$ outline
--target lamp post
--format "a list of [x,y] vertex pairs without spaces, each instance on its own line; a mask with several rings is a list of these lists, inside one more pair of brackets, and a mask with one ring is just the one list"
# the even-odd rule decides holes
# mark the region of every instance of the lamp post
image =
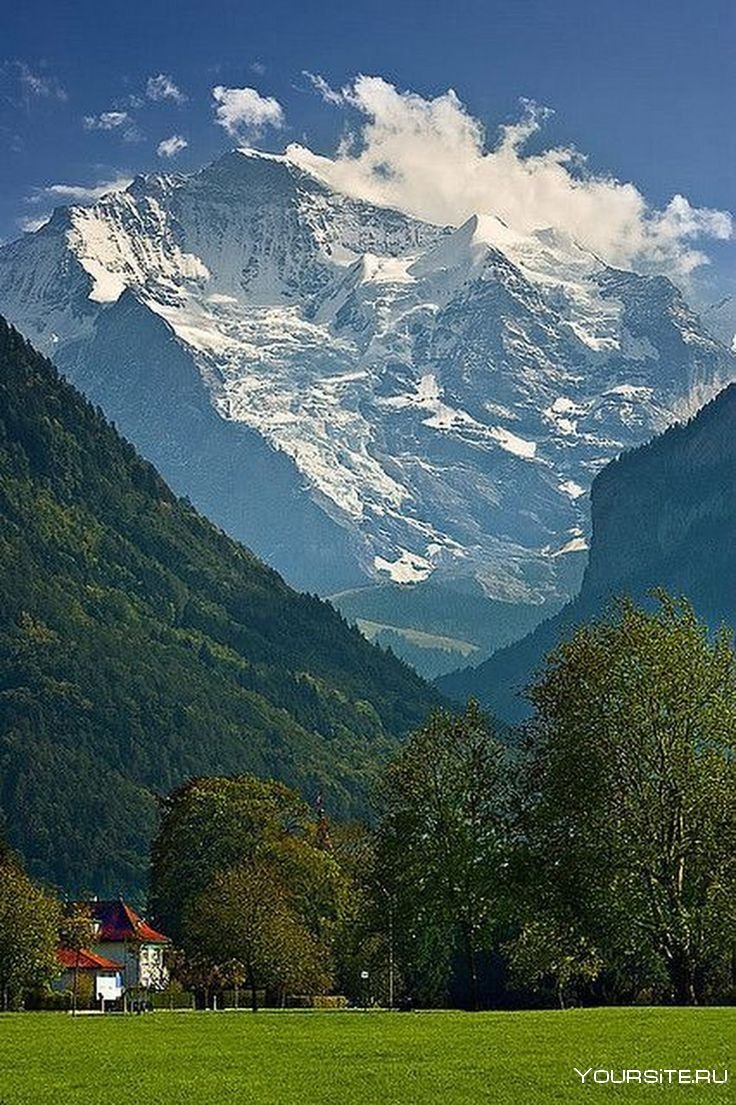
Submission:
[[363,989],[364,1011],[367,1011],[368,1003],[368,988],[369,972],[365,969],[360,972]]

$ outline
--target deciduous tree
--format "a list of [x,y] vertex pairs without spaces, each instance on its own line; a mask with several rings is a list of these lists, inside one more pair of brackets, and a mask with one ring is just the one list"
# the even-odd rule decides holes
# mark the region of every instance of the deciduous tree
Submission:
[[31,880],[11,854],[0,855],[0,999],[4,1011],[15,1005],[26,991],[47,983],[58,973],[59,967],[56,955],[60,914],[58,901]]
[[352,886],[350,878],[324,844],[324,832],[318,832],[319,821],[300,796],[283,784],[244,776],[193,780],[165,800],[161,828],[154,847],[152,898],[154,913],[164,928],[182,945],[192,962],[201,961],[224,977],[230,964],[241,963],[253,992],[255,984],[283,990],[322,988],[331,970],[332,949],[348,907]]
[[192,947],[209,962],[220,966],[224,974],[231,974],[239,966],[250,990],[253,1012],[257,1010],[257,990],[267,988],[281,992],[322,992],[330,983],[327,949],[310,930],[297,909],[279,867],[267,861],[254,859],[239,867],[218,873],[207,890],[191,901],[186,908],[183,926],[185,947]]
[[504,900],[509,775],[504,750],[477,705],[471,702],[463,714],[435,713],[423,728],[415,732],[386,772],[382,791],[384,811],[378,835],[378,865],[383,893],[391,897],[395,906],[396,935],[407,976],[414,977],[414,988],[425,1001],[445,999],[453,955],[458,950],[464,959],[469,981],[469,1004],[476,1009],[479,1003],[478,955],[489,943]]
[[623,966],[649,958],[654,984],[658,969],[677,1003],[692,1003],[702,998],[712,973],[720,969],[736,943],[736,661],[728,631],[711,636],[686,602],[659,593],[655,610],[642,609],[623,599],[607,619],[580,628],[552,653],[530,696],[537,713],[531,732],[532,841],[538,865],[539,909],[583,935],[602,952],[608,965]]

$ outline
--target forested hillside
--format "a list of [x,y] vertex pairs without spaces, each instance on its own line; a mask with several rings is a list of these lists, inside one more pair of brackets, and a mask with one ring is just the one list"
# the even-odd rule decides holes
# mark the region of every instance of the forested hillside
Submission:
[[321,787],[332,814],[361,813],[375,768],[436,701],[436,695],[408,667],[370,645],[325,602],[292,591],[279,576],[174,495],[152,467],[17,332],[0,319],[0,808],[8,840],[22,853],[30,871],[72,890],[136,892],[145,881],[147,850],[156,819],[156,797],[192,775],[249,771],[297,785],[309,799]]

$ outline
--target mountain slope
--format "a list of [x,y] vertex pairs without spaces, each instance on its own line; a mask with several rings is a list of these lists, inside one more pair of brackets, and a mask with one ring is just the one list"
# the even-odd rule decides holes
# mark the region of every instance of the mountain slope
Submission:
[[191,775],[249,770],[297,784],[309,797],[322,785],[331,811],[347,816],[365,810],[365,792],[377,765],[438,699],[427,685],[394,658],[372,647],[325,602],[292,591],[279,576],[174,496],[153,468],[11,328],[0,320],[0,808],[8,837],[34,873],[60,882],[66,889],[108,892],[139,889],[145,877],[147,847],[155,818],[155,797]]
[[389,583],[346,591],[330,596],[330,600],[349,621],[358,625],[369,639],[378,640],[409,663],[426,678],[434,678],[471,662],[476,666],[500,648],[522,637],[540,623],[539,605],[493,601],[486,596],[480,584],[471,580],[447,581],[444,585],[431,577],[410,586]]
[[617,271],[552,227],[521,236],[493,216],[472,216],[460,227],[437,227],[341,194],[285,157],[235,149],[193,175],[143,177],[88,207],[59,208],[45,228],[0,248],[0,308],[104,410],[183,495],[299,585],[326,594],[384,583],[477,583],[490,600],[548,610],[575,593],[582,575],[589,530],[588,491],[593,477],[608,461],[696,408],[736,375],[736,357],[708,335],[673,284],[664,277]]
[[608,465],[595,479],[592,491],[593,534],[589,560],[579,597],[521,641],[499,652],[479,667],[456,672],[437,681],[444,692],[460,701],[473,694],[510,722],[524,716],[524,702],[517,696],[541,663],[544,654],[576,624],[598,614],[616,594],[629,594],[641,600],[657,586],[688,597],[701,617],[714,627],[724,622],[736,627],[736,399],[736,385],[730,385],[688,422],[671,428],[648,444],[630,452]]

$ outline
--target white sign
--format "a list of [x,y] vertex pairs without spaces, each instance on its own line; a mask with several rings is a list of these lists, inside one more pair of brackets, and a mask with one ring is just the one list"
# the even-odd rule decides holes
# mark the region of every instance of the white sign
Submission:
[[96,995],[98,1000],[110,1001],[114,1001],[119,998],[122,992],[122,984],[120,974],[110,975],[104,975],[98,974],[96,977]]

